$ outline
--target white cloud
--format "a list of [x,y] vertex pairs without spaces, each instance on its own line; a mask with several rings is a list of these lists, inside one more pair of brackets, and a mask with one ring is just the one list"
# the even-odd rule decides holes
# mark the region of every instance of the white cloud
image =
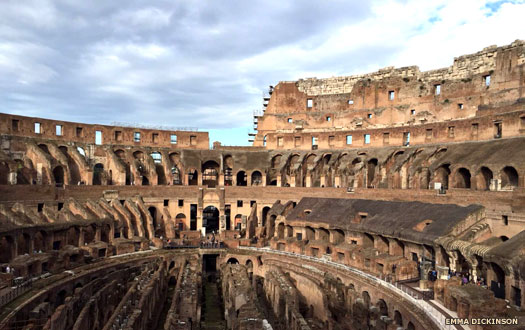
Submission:
[[122,2],[81,2],[70,0],[44,0],[25,2],[7,0],[0,3],[0,104],[4,110],[23,114],[93,122],[128,121],[222,129],[233,127],[251,127],[251,111],[261,107],[261,91],[281,80],[365,73],[387,66],[418,65],[423,71],[452,65],[453,57],[477,51],[492,44],[504,45],[525,35],[518,27],[525,14],[525,1],[436,0],[432,1],[408,0],[346,1],[334,0],[321,4],[316,0],[289,2],[273,0],[230,3],[200,2],[163,2],[147,5],[138,0]]
[[129,10],[125,9],[111,16],[110,21],[114,24],[117,29],[122,29],[126,30],[132,28],[136,28],[146,30],[157,30],[167,26],[169,26],[172,13],[169,11],[165,11],[159,8],[151,7],[135,9]]

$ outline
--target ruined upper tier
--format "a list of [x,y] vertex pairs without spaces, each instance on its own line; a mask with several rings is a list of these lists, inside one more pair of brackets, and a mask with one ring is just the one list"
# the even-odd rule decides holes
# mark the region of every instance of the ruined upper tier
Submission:
[[416,66],[397,68],[389,67],[370,74],[320,79],[314,78],[303,79],[293,82],[280,82],[265,100],[263,115],[254,117],[255,128],[258,132],[254,140],[254,146],[265,146],[271,149],[326,149],[371,146],[436,143],[458,141],[487,140],[495,138],[520,136],[525,130],[525,102],[524,91],[525,41],[518,40],[509,45],[501,47],[492,46],[476,53],[455,58],[452,67],[422,72]]

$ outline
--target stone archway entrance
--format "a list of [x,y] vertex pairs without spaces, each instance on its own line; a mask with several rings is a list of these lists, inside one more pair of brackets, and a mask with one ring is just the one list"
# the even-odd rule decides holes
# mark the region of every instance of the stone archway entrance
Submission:
[[219,231],[219,211],[216,207],[212,206],[207,206],[203,211],[203,225],[206,229],[206,233],[217,232]]

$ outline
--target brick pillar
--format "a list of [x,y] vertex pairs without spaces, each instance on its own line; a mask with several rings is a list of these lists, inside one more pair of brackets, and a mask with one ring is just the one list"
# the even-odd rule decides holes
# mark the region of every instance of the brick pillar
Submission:
[[97,226],[96,227],[94,241],[101,241],[101,227]]
[[78,246],[83,246],[85,241],[84,235],[85,237],[84,230],[81,226],[79,234]]

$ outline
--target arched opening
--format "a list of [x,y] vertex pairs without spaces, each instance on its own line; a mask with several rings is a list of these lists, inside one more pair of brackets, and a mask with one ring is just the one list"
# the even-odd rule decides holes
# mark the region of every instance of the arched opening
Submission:
[[456,172],[455,181],[455,188],[461,188],[470,189],[471,187],[471,175],[469,170],[465,168],[461,168]]
[[31,240],[29,235],[25,233],[24,234],[20,234],[18,237],[18,243],[17,241],[18,249],[18,255],[20,255],[29,254],[33,252],[30,250],[30,246]]
[[106,225],[101,228],[101,241],[107,243],[109,243],[110,239],[110,235],[111,227],[108,225]]
[[293,235],[293,227],[289,225],[286,225],[285,230],[286,228],[286,230],[285,234],[287,238],[289,238],[293,237],[294,233]]
[[174,165],[171,169],[172,180],[172,184],[175,185],[180,185],[182,184],[180,176],[180,171],[177,166]]
[[491,290],[493,291],[496,298],[506,299],[505,298],[505,273],[501,267],[497,264],[492,262],[491,264],[490,262],[490,268],[492,271],[492,279],[490,285]]
[[282,156],[281,155],[277,155],[273,157],[271,161],[271,168],[273,169],[277,169],[279,168]]
[[305,229],[305,239],[310,241],[311,240],[315,240],[315,231],[312,227],[308,226],[306,226]]
[[218,178],[219,166],[215,161],[210,160],[205,162],[202,166],[202,184],[212,188],[216,186],[218,182]]
[[158,218],[158,212],[156,207],[152,206],[148,207],[148,211],[152,219],[153,223],[154,233],[155,237],[165,237],[165,231],[162,223]]
[[404,326],[403,325],[403,320],[402,315],[397,309],[394,313],[394,324],[400,327]]
[[386,303],[383,299],[379,299],[377,303],[377,305],[380,315],[384,316],[388,316],[388,308]]
[[93,172],[93,185],[102,185],[103,183],[104,168],[103,164],[99,163],[98,163],[96,164],[95,164]]
[[188,185],[198,185],[198,174],[197,170],[190,170],[188,173]]
[[1,162],[0,165],[0,184],[4,185],[8,184],[8,179],[10,171],[8,164],[5,162]]
[[55,309],[59,306],[64,304],[66,296],[67,296],[67,292],[65,290],[61,290],[56,296],[55,305]]
[[236,176],[236,185],[239,186],[247,186],[247,176],[245,171],[239,171]]
[[269,210],[270,212],[270,207],[264,207],[262,211],[262,224],[261,222],[262,227],[266,226],[268,214]]
[[279,239],[283,239],[284,237],[284,231],[285,227],[284,222],[283,224],[282,222],[278,224],[277,229],[277,236]]
[[0,239],[0,262],[3,263],[9,263],[14,255],[13,246],[14,241],[12,237],[10,236],[5,236]]
[[367,164],[367,187],[370,188],[374,188],[374,183],[376,168],[378,164],[378,160],[374,158],[370,160],[369,160]]
[[270,238],[274,236],[275,232],[275,226],[276,216],[274,215],[270,215],[269,222],[269,224],[267,228],[267,237]]
[[367,291],[363,291],[362,293],[362,297],[364,305],[368,308],[370,307],[371,299],[369,293]]
[[41,230],[34,235],[33,242],[33,244],[34,250],[38,252],[45,251],[47,250],[46,245],[46,238],[47,234]]
[[150,155],[154,161],[156,174],[157,174],[157,185],[166,185],[167,183],[164,167],[162,164],[162,156],[160,152],[154,152],[150,154]]
[[155,164],[162,164],[162,156],[160,152],[156,151],[154,153],[153,151],[150,155],[152,158]]
[[409,322],[407,326],[407,330],[415,330],[415,327],[412,322]]
[[491,170],[489,168],[485,167],[481,167],[480,171],[476,177],[476,181],[477,189],[480,190],[489,190],[490,188],[490,184],[493,178],[493,174]]
[[81,180],[80,171],[78,166],[76,162],[71,156],[68,151],[68,148],[65,146],[60,146],[59,149],[67,159],[70,177],[69,183],[72,184],[78,184]]
[[206,229],[206,233],[217,232],[219,229],[219,211],[216,207],[212,206],[207,206],[203,211],[203,225]]
[[501,173],[501,187],[504,189],[513,189],[517,187],[518,187],[519,179],[518,173],[515,168],[510,166],[505,166],[507,167],[504,167]]
[[64,183],[64,170],[62,166],[58,166],[53,169],[53,174],[56,186],[62,186]]
[[[33,166],[31,160],[26,159],[26,164],[20,159],[15,159],[16,165],[16,169],[17,173],[16,182],[18,184],[31,184],[33,176],[32,173]],[[4,179],[7,180],[7,171],[4,178],[4,173],[5,169],[1,169],[3,165],[0,165],[0,185],[5,183],[1,183]],[[4,182],[7,183],[7,181]]]
[[329,243],[329,241],[330,235],[328,230],[323,228],[318,228],[317,230],[318,236],[318,240],[328,243]]
[[229,258],[227,261],[227,264],[239,264],[239,261],[235,258],[231,257],[233,258]]
[[246,266],[250,281],[252,279],[253,271],[253,263],[249,258],[246,262]]
[[138,160],[140,161],[144,161],[144,153],[141,151],[136,151],[133,153],[133,157]]
[[345,235],[344,231],[339,229],[336,229],[332,231],[332,238],[333,236],[332,243],[335,244],[340,244],[345,242]]
[[364,233],[362,237],[363,237],[363,247],[366,248],[374,247],[374,237],[371,235],[367,233]]
[[449,164],[445,164],[443,165],[442,165],[436,169],[435,174],[434,182],[438,182],[441,183],[441,184],[444,189],[448,189],[449,185],[449,179],[450,173],[451,173]]
[[309,186],[310,187],[319,187],[320,185],[320,179],[315,170],[314,169],[316,164],[315,160],[318,156],[314,154],[311,154],[305,158],[303,168],[303,177],[302,186],[305,187]]
[[88,226],[84,228],[84,242],[85,244],[89,244],[95,241],[95,237],[96,229],[93,227],[95,226]]
[[39,144],[38,147],[45,153],[49,155],[50,155],[49,149],[48,149],[47,145],[43,144]]
[[240,231],[242,227],[242,216],[241,214],[237,214],[234,219],[234,229]]
[[142,175],[142,185],[145,186],[150,184],[148,177],[146,175]]
[[186,218],[185,214],[181,213],[180,213],[176,215],[176,228],[180,231],[186,230],[186,226],[185,224]]
[[468,262],[467,261],[467,260],[460,251],[457,251],[457,256],[458,256],[457,260],[457,264],[456,268],[462,273],[467,273],[470,271],[470,267]]
[[127,185],[131,185],[132,180],[131,167],[129,163],[126,163],[125,166],[125,176],[126,174],[125,181],[126,179],[125,184]]
[[258,186],[262,184],[262,176],[261,172],[257,171],[254,171],[251,176],[251,185],[254,186]]
[[117,149],[119,150],[114,151],[115,155],[121,160],[124,161],[126,157],[125,151],[121,149]]
[[224,175],[224,185],[227,186],[232,186],[233,184],[233,168],[234,162],[232,156],[228,155],[226,156],[225,156],[223,161]]

